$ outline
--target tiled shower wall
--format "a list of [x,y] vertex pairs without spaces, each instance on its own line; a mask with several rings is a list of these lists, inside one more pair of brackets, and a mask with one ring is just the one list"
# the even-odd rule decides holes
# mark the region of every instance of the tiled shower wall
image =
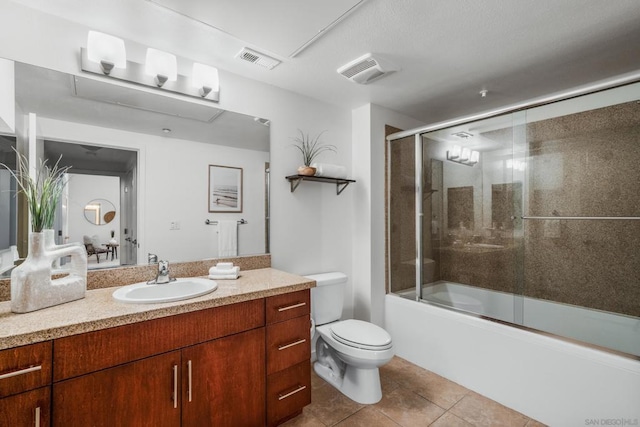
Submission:
[[[527,139],[529,143],[528,201],[526,215],[533,216],[640,217],[640,104],[636,101],[534,123],[527,125]],[[529,220],[525,222],[524,283],[524,295],[640,317],[640,221],[595,219],[583,220],[560,220]]]

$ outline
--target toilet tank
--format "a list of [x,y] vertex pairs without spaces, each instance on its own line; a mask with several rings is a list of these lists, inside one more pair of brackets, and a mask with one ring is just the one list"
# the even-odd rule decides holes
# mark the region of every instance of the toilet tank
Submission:
[[344,273],[338,272],[323,273],[304,276],[316,281],[316,287],[311,289],[311,315],[314,320],[316,325],[321,325],[341,319],[344,300],[344,288],[348,278]]

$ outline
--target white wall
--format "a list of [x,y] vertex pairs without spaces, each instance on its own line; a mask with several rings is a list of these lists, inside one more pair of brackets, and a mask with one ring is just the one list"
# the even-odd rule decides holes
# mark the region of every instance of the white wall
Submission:
[[[66,242],[76,242],[83,243],[83,236],[93,237],[97,235],[101,243],[107,243],[111,238],[110,231],[114,230],[117,237],[119,233],[121,212],[120,205],[120,181],[119,177],[106,176],[73,174],[69,173],[68,190],[68,205],[67,209],[68,221],[68,234]],[[84,216],[84,206],[94,199],[106,199],[115,206],[116,215],[110,223],[102,225],[91,224]]]
[[[327,184],[303,183],[294,194],[290,192],[289,184],[283,177],[294,174],[300,162],[298,154],[291,144],[298,128],[314,134],[327,129],[324,140],[338,147],[338,155],[327,154],[322,160],[351,167],[350,139],[351,135],[350,111],[343,109],[220,70],[221,98],[219,106],[224,109],[271,119],[271,241],[272,263],[274,267],[297,273],[308,273],[326,270],[339,270],[351,274],[351,239],[349,233],[351,222],[350,203],[353,195],[351,186],[340,196],[335,196],[335,187]],[[0,38],[13,41],[0,45],[0,56],[73,74],[80,74],[79,53],[80,47],[85,45],[89,28],[40,13],[11,2],[4,2],[0,19]],[[144,61],[144,48],[127,40],[127,50],[133,61]]]
[[352,277],[354,317],[365,320],[369,320],[379,325],[384,324],[385,268],[385,214],[384,210],[385,133],[385,124],[404,130],[408,130],[424,124],[393,111],[373,104],[368,104],[352,111],[352,128],[353,177],[357,180],[357,190],[353,205],[354,224],[352,233],[353,273]]

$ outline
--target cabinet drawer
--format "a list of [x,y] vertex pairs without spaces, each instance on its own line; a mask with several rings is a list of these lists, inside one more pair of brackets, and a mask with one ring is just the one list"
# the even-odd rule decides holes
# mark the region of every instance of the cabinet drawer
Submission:
[[267,326],[267,333],[266,337],[267,347],[267,374],[274,373],[304,361],[310,361],[310,318],[308,314],[300,317],[275,324]]
[[302,411],[303,407],[311,403],[310,360],[301,363],[274,374],[268,376],[267,383],[267,426],[274,426],[296,415]]
[[54,343],[54,381],[58,381],[180,348],[264,326],[264,299],[258,299],[249,301],[182,314],[56,339]]
[[266,298],[266,323],[269,324],[286,320],[301,316],[310,313],[310,290],[304,290]]
[[52,342],[49,341],[0,351],[0,398],[6,396],[19,393],[47,385],[51,383],[52,355]]

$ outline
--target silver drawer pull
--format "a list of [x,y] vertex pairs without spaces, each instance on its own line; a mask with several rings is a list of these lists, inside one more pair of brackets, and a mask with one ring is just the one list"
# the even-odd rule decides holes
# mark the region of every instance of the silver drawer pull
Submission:
[[291,396],[297,393],[306,389],[306,387],[305,385],[301,385],[296,389],[288,393],[284,394],[279,394],[278,400],[282,400]]
[[35,412],[35,427],[40,427],[41,410],[40,407],[36,407]]
[[39,366],[34,366],[27,368],[7,373],[3,374],[0,374],[0,380],[29,373],[41,370],[42,369],[41,365],[37,365]]
[[300,340],[284,345],[279,346],[278,349],[280,351],[297,345],[302,344],[306,342],[306,339],[300,339]]
[[174,364],[173,369],[173,401],[173,405],[174,409],[177,409],[178,405],[178,366]]
[[281,312],[305,306],[306,304],[306,302],[300,302],[302,303],[292,304],[294,305],[280,307],[278,308],[278,312]]
[[190,360],[189,359],[187,363],[188,367],[188,401],[191,402],[192,400],[192,361]]

